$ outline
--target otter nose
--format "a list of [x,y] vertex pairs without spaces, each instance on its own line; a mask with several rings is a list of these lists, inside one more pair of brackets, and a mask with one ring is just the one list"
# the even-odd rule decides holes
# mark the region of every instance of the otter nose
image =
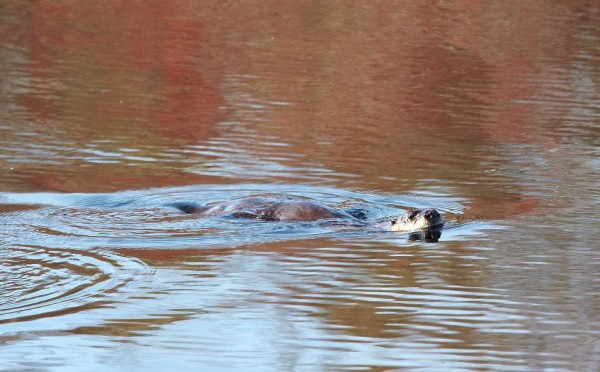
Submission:
[[438,212],[434,209],[430,209],[429,211],[428,209],[424,215],[427,220],[429,220],[435,218],[439,218],[440,216]]

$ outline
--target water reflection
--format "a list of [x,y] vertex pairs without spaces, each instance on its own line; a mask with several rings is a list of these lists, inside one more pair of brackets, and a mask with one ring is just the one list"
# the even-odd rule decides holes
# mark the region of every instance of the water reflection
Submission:
[[429,230],[410,233],[409,236],[409,240],[416,241],[420,241],[429,243],[433,243],[438,242],[442,234],[442,229],[427,229]]

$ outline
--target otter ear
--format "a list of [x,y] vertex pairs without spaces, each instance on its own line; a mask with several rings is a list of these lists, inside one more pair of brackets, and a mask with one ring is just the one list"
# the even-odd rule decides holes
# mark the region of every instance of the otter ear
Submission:
[[414,220],[417,215],[418,215],[420,211],[418,210],[413,210],[409,212],[408,219],[412,221]]
[[391,225],[395,225],[397,221],[395,220],[391,220]]

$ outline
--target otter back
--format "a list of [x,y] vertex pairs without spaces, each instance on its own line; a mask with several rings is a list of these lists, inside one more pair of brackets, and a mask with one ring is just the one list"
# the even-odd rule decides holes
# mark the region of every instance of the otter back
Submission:
[[342,214],[310,202],[290,200],[280,201],[261,198],[250,198],[236,201],[220,203],[210,206],[199,206],[192,204],[180,203],[172,205],[186,213],[200,214],[207,216],[229,216],[233,217],[257,219],[269,221],[314,221],[322,219],[337,218],[345,217]]

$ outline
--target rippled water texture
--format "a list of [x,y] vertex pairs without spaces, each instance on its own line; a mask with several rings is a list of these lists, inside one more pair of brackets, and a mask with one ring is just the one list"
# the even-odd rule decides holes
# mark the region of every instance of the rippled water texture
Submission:
[[[600,369],[600,40],[600,7],[596,1],[437,1],[251,2],[7,1],[0,5],[0,370],[23,371],[52,370],[233,370],[237,371],[408,370],[594,371]],[[364,218],[360,221],[275,222],[186,214],[173,207],[179,203],[209,204],[256,196],[307,200]],[[372,223],[414,208],[437,208],[448,222],[439,236],[379,231]]]

